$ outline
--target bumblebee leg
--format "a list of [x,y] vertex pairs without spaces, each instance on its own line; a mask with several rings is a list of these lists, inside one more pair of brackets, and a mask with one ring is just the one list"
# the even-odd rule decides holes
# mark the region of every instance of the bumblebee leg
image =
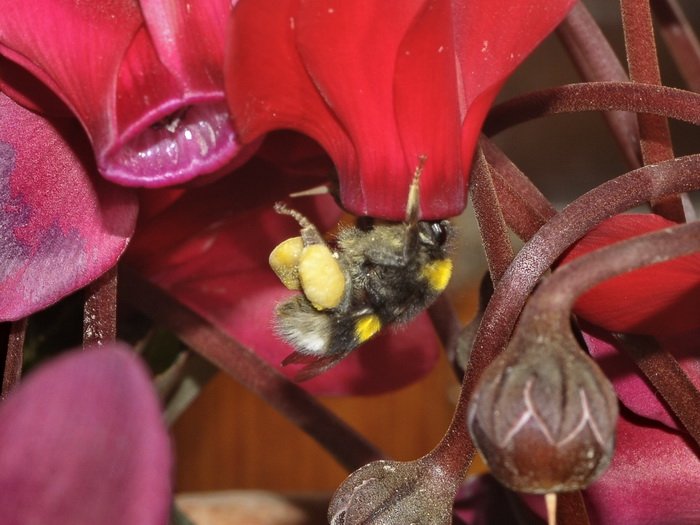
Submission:
[[276,328],[279,335],[299,352],[305,354],[322,355],[328,352],[332,337],[332,327],[330,317],[316,310],[302,296],[298,295],[277,306],[277,324]]
[[304,250],[304,245],[301,237],[293,237],[282,242],[272,251],[269,257],[269,262],[270,266],[284,285],[289,289],[294,290],[301,290],[301,285],[299,275],[299,262],[301,255]]

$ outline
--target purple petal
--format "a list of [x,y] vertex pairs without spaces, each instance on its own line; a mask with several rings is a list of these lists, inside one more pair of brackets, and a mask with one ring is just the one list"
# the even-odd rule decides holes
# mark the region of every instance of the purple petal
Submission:
[[134,229],[137,211],[136,195],[133,191],[112,185],[96,175],[85,137],[75,121],[66,119],[50,122],[19,106],[0,93],[0,202],[3,212],[0,216],[0,244],[3,248],[0,258],[0,320],[17,319],[43,308],[89,283],[115,264],[125,247]]
[[170,504],[171,455],[169,438],[162,420],[159,404],[147,371],[135,354],[123,345],[116,344],[94,350],[70,352],[59,357],[30,375],[8,398],[0,408],[0,523],[12,524],[93,525],[97,524],[124,525],[161,525],[166,522]]
[[698,497],[700,484],[700,451],[678,433],[667,431],[661,428],[637,424],[621,416],[618,423],[618,435],[615,455],[608,471],[595,483],[583,492],[592,525],[695,525],[700,522],[700,501]]
[[[620,345],[607,333],[588,324],[584,324],[584,338],[591,354],[611,380],[621,403],[638,415],[661,423],[673,429],[680,429],[679,424],[670,409]],[[700,340],[700,329],[691,332],[658,338],[659,343],[669,350],[679,362],[681,367],[695,385],[700,389],[700,360],[697,341]]]

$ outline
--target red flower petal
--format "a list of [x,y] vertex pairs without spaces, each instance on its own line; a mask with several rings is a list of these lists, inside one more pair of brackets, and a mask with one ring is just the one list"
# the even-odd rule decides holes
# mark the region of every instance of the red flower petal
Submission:
[[[681,333],[700,327],[700,254],[675,259],[628,273],[602,283],[580,297],[575,304],[574,312],[592,323],[611,331],[655,335]],[[561,264],[601,247],[629,238],[674,225],[657,215],[634,215],[621,215],[610,218],[592,230],[571,249],[562,260]]]
[[[394,195],[390,208],[405,208],[412,172],[419,155],[426,155],[426,160],[421,176],[422,216],[426,218],[441,218],[456,215],[466,207],[469,163],[462,165],[460,140],[463,110],[457,87],[459,82],[456,59],[454,15],[452,3],[444,0],[434,0],[425,3],[404,36],[397,54],[395,74],[393,78],[395,114],[407,170],[388,179],[384,173],[370,172],[362,182],[367,195]],[[388,208],[383,214],[390,213]]]
[[33,373],[0,406],[0,523],[21,525],[39,523],[58,525],[132,524],[155,525],[166,523],[170,509],[171,489],[171,454],[169,437],[164,426],[158,400],[147,371],[132,351],[120,345],[113,345],[98,349],[66,353]]
[[138,7],[133,1],[121,0],[107,3],[46,0],[28,2],[2,1],[2,16],[0,24],[0,52],[29,70],[61,97],[81,120],[92,140],[100,147],[114,140],[116,133],[114,122],[114,92],[119,65],[126,50],[142,22]]
[[138,206],[134,192],[111,184],[96,176],[84,135],[73,120],[62,120],[53,124],[17,105],[4,95],[0,94],[0,204],[4,212],[0,215],[0,244],[3,248],[0,257],[0,320],[17,319],[43,308],[90,282],[114,265],[125,248],[134,228]]
[[0,91],[8,96],[24,107],[49,117],[72,117],[72,111],[62,102],[60,98],[43,83],[25,69],[0,54]]
[[[231,6],[230,0],[202,0],[186,3],[163,0],[144,2],[145,20],[137,3],[121,1],[107,5],[42,0],[31,4],[14,2],[11,11],[4,11],[0,31],[0,51],[37,75],[67,103],[82,122],[93,143],[100,171],[107,178],[126,185],[161,186],[185,181],[202,174],[211,173],[229,164],[239,151],[223,92],[223,58],[224,24]],[[40,5],[41,13],[33,12]]]
[[[488,108],[505,78],[533,47],[555,26],[573,4],[573,0],[549,1],[537,5],[499,1],[430,0],[336,3],[325,0],[288,0],[281,11],[270,17],[271,5],[263,8],[257,0],[241,0],[232,15],[231,57],[227,64],[229,103],[244,140],[251,140],[259,133],[278,127],[290,127],[310,134],[326,148],[337,166],[342,204],[353,213],[397,220],[405,216],[408,189],[420,155],[427,157],[421,180],[421,215],[428,220],[459,214],[466,204],[466,181],[478,131]],[[484,43],[492,42],[492,50],[483,50]]]
[[473,151],[483,120],[498,92],[509,75],[559,23],[573,6],[576,0],[530,0],[526,1],[502,0],[452,0],[457,54],[462,76],[460,86],[466,110],[463,121],[462,140],[462,160],[465,167],[470,165]]
[[[143,223],[127,253],[126,260],[136,271],[154,281],[213,324],[250,347],[276,367],[294,350],[274,334],[274,311],[277,304],[290,294],[268,267],[268,256],[275,245],[287,238],[298,235],[298,226],[294,221],[274,213],[272,204],[293,190],[313,186],[313,178],[286,177],[269,162],[264,162],[258,157],[232,175],[208,186],[190,189],[162,211]],[[386,334],[353,353],[332,370],[302,385],[312,392],[329,395],[381,393],[407,385],[426,375],[434,366],[438,356],[439,346],[429,321],[425,317],[398,334]],[[301,199],[293,204],[323,230],[332,227],[340,212],[329,197]],[[281,368],[284,374],[294,377],[299,366]]]
[[[398,120],[400,112],[419,113],[431,111],[435,105],[422,91],[411,86],[401,87],[412,90],[412,101],[402,97],[402,106],[397,106],[394,90],[401,91],[395,81],[397,61],[403,39],[426,4],[425,0],[392,0],[383,2],[339,3],[324,1],[302,1],[296,18],[297,36],[296,42],[305,68],[335,115],[342,123],[354,147],[357,163],[352,171],[345,158],[333,156],[339,173],[341,201],[353,213],[398,220],[405,218],[408,190],[421,153],[427,155],[426,170],[441,167],[443,161],[426,148],[433,143],[415,144],[416,135],[429,136],[434,127],[406,136],[407,146],[421,146],[427,149],[405,151]],[[424,59],[424,52],[415,60],[407,61],[403,68],[405,80],[414,80],[416,75],[430,74],[433,82],[444,63],[438,55],[433,62]],[[406,72],[413,64],[424,66],[430,62],[430,70]],[[454,78],[454,60],[447,64],[452,73],[447,75],[446,82]],[[434,33],[417,28],[413,37]],[[414,43],[405,52],[418,52],[418,46]],[[434,24],[439,18],[439,14],[426,20]],[[424,119],[407,124],[419,127]],[[439,54],[437,44],[432,54]],[[382,21],[380,31],[376,23]],[[456,104],[449,108],[456,112]],[[453,83],[451,92],[457,92]],[[452,118],[460,119],[458,112]],[[419,106],[428,106],[421,111]]]
[[237,131],[242,142],[249,143],[271,130],[288,128],[298,130],[312,137],[324,147],[339,165],[348,170],[354,170],[357,162],[349,138],[331,112],[314,85],[303,64],[296,45],[298,0],[244,0],[237,3],[230,20],[228,51],[225,70],[226,78],[226,93],[230,107],[234,109],[233,115]]

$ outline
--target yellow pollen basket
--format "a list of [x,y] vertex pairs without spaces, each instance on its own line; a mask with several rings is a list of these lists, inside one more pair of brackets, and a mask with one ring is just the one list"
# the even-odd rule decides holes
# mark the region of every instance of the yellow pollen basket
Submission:
[[301,237],[295,237],[286,240],[279,244],[272,252],[269,257],[269,264],[280,280],[289,290],[300,290],[301,286],[298,269],[299,264],[299,260],[304,249],[303,241]]
[[443,291],[446,287],[451,277],[453,265],[451,259],[442,259],[427,263],[422,269],[421,274],[429,283],[432,288],[437,291]]
[[326,246],[321,244],[314,244],[304,248],[299,260],[298,271],[300,283],[304,294],[316,309],[321,310],[334,308],[339,305],[344,295],[346,284],[345,276],[337,260],[330,249]]
[[381,320],[375,315],[367,315],[362,317],[356,322],[355,329],[355,334],[360,342],[365,342],[381,330]]

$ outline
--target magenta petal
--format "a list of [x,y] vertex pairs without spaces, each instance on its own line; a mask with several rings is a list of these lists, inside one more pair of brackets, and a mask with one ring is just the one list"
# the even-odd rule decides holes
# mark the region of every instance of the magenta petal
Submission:
[[171,452],[169,438],[163,423],[159,404],[147,371],[133,352],[124,346],[116,344],[98,349],[70,352],[57,358],[30,375],[8,398],[0,408],[0,522],[6,524],[94,525],[99,524],[122,525],[161,525],[167,521],[171,494]]
[[73,117],[72,113],[62,100],[42,82],[21,66],[0,55],[0,92],[4,93],[21,105],[44,116],[55,117]]
[[50,0],[32,2],[4,2],[0,30],[0,52],[30,70],[62,98],[83,124],[92,142],[100,171],[109,180],[132,186],[160,186],[177,183],[219,170],[232,162],[239,149],[229,116],[223,88],[223,54],[226,21],[231,7],[231,0],[203,0],[190,2],[152,1],[142,4],[124,0],[104,3]]
[[123,251],[134,229],[137,211],[136,195],[133,191],[113,185],[96,176],[84,135],[73,120],[61,120],[53,124],[17,105],[4,95],[0,94],[0,239],[2,250],[0,257],[0,320],[17,319],[43,308],[89,283],[114,265]]
[[112,142],[116,135],[114,112],[116,79],[122,57],[142,22],[138,4],[129,0],[117,0],[109,2],[89,2],[53,0],[37,0],[30,2],[16,2],[5,0],[0,5],[3,14],[0,18],[0,53],[24,66],[57,93],[79,118],[98,149]]
[[669,408],[657,396],[652,386],[643,376],[632,360],[626,355],[624,350],[615,343],[610,335],[593,328],[585,328],[583,335],[590,353],[596,360],[612,383],[621,402],[632,411],[639,415],[659,422],[671,428],[678,429],[678,424]]
[[[677,429],[681,428],[672,412],[659,396],[651,385],[624,350],[609,334],[585,324],[583,334],[589,351],[610,379],[621,402],[637,415],[659,422],[670,428]],[[671,352],[695,386],[700,389],[700,357],[697,343],[700,339],[700,330],[683,334],[658,338],[659,343]]]
[[153,39],[155,48],[160,61],[175,76],[180,79],[188,92],[196,93],[209,91],[215,88],[221,89],[223,85],[223,69],[226,28],[230,11],[236,0],[191,0],[187,2],[176,0],[140,0],[140,5],[147,28]]
[[610,467],[606,473],[583,493],[592,525],[695,525],[700,522],[700,499],[697,494],[700,483],[700,460],[697,445],[691,445],[682,435],[659,428],[639,425],[621,416],[618,422],[616,450]]
[[230,163],[239,150],[223,93],[223,80],[219,78],[221,84],[190,91],[187,78],[177,77],[165,68],[160,62],[149,33],[143,28],[135,37],[121,64],[118,87],[117,116],[119,135],[114,142],[97,151],[98,164],[105,177],[123,185],[157,187],[183,182],[199,175],[212,173]]

